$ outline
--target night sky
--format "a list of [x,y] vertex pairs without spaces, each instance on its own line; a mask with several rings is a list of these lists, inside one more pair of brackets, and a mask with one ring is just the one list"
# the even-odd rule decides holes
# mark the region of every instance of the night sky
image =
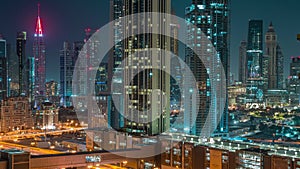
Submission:
[[[32,43],[37,13],[37,3],[40,2],[41,6],[41,17],[45,36],[46,48],[46,53],[47,81],[53,79],[59,82],[59,51],[63,45],[63,41],[67,41],[71,42],[76,41],[83,40],[85,35],[84,29],[88,27],[93,29],[97,29],[109,22],[109,0],[43,0],[1,0],[0,19],[1,23],[0,28],[0,32],[8,42],[15,46],[16,32],[24,30],[28,32],[27,50],[26,54],[32,56]],[[264,29],[266,32],[268,24],[272,21],[278,36],[285,58],[285,78],[289,73],[289,67],[290,57],[300,55],[300,44],[296,39],[296,34],[300,32],[299,14],[297,14],[300,4],[300,0],[287,0],[283,1],[271,0],[232,0],[231,27],[231,70],[237,79],[238,63],[238,48],[241,40],[246,40],[247,36],[248,19],[264,19]],[[189,0],[171,0],[177,16],[184,17],[184,9],[192,2]]]

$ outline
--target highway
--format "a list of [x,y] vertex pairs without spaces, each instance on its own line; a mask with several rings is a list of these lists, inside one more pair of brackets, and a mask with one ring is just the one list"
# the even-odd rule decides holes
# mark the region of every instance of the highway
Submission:
[[3,141],[9,141],[17,139],[23,139],[34,138],[42,136],[45,136],[45,134],[50,135],[62,135],[62,133],[64,133],[78,131],[85,129],[86,128],[71,128],[63,130],[47,131],[48,132],[31,133],[20,134],[8,135],[0,136],[0,140]]
[[27,146],[11,143],[4,142],[0,142],[0,148],[3,149],[17,149],[27,151],[31,153],[32,155],[36,155],[51,154],[60,154],[65,152],[61,152],[53,150],[45,149],[34,147]]

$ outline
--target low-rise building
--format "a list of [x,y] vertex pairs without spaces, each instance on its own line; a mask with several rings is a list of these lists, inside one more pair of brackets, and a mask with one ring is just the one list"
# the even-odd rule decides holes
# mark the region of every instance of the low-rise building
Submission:
[[0,130],[2,132],[7,132],[17,130],[28,129],[33,127],[33,121],[31,113],[29,101],[27,97],[12,97],[5,100],[2,100],[0,110],[1,108],[0,127],[1,125]]
[[58,124],[58,109],[55,104],[48,102],[43,102],[40,107],[40,108],[36,110],[35,119],[36,117],[36,126],[40,128],[47,129],[54,129],[56,124]]
[[229,106],[231,107],[240,106],[238,105],[243,105],[245,103],[245,99],[239,99],[246,94],[246,86],[244,85],[240,82],[236,82],[235,84],[228,87],[228,98]]

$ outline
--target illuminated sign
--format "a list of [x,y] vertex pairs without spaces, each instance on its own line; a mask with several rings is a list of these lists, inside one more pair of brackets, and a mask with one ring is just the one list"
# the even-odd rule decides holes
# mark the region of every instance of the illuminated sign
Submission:
[[94,156],[86,156],[86,163],[97,163],[101,162],[101,156],[100,155],[96,155]]
[[247,103],[246,106],[247,109],[257,109],[261,108],[265,109],[266,108],[266,104],[264,103]]

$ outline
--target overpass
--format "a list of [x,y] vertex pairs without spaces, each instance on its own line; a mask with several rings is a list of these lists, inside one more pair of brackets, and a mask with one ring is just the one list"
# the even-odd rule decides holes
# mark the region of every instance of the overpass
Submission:
[[17,139],[23,139],[34,138],[47,135],[62,135],[64,133],[70,133],[80,131],[86,129],[84,128],[71,128],[69,129],[59,130],[39,132],[35,133],[18,134],[8,135],[0,136],[0,140],[5,141]]
[[138,159],[133,159],[127,158],[125,157],[126,153],[134,153],[139,150],[137,149],[130,149],[132,150],[120,151],[114,151],[110,152],[106,151],[88,152],[84,152],[74,153],[49,155],[45,155],[31,156],[30,161],[30,168],[33,169],[50,169],[73,168],[78,168],[78,169],[90,167],[111,164],[115,164],[119,163],[126,162],[126,166],[130,166],[132,168],[137,168]]

